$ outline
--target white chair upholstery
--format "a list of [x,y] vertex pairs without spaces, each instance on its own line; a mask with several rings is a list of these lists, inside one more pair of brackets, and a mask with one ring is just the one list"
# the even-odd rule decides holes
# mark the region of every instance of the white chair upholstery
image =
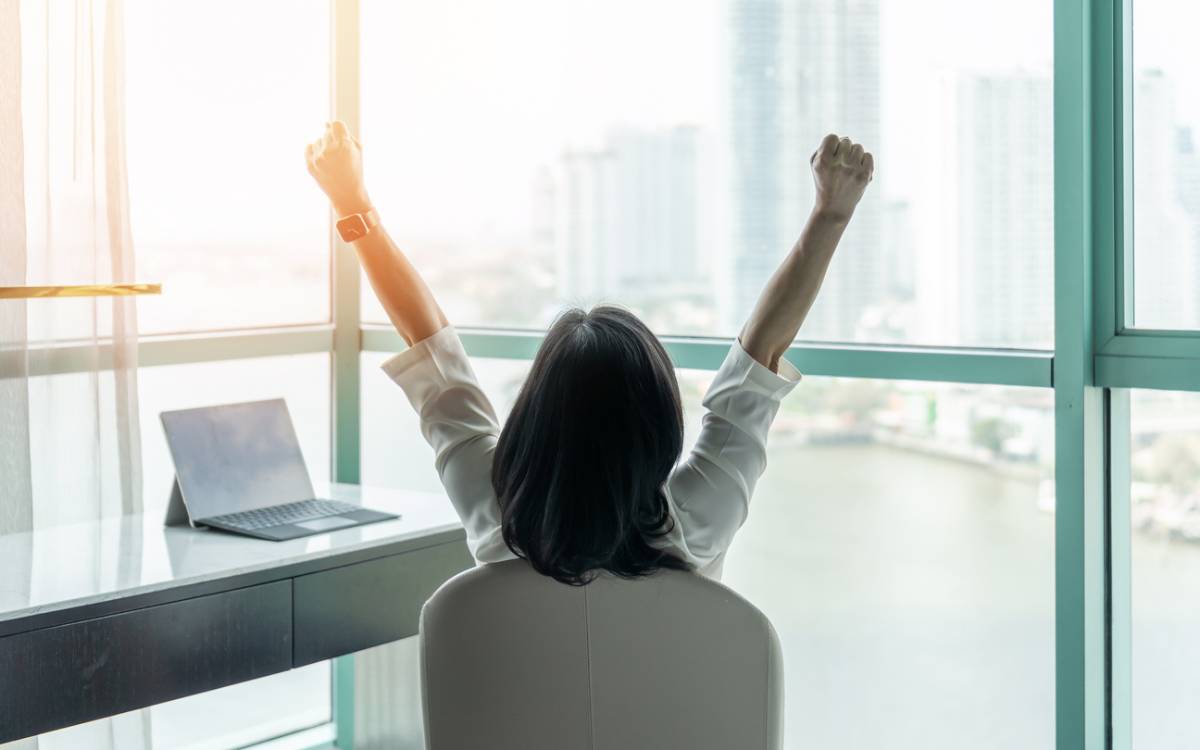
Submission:
[[421,619],[422,686],[427,750],[632,750],[643,747],[658,750],[778,750],[782,740],[782,674],[779,641],[770,623],[760,611],[723,585],[683,571],[665,571],[641,580],[627,580],[606,575],[584,587],[571,587],[541,575],[521,560],[477,567],[446,582],[425,605]]

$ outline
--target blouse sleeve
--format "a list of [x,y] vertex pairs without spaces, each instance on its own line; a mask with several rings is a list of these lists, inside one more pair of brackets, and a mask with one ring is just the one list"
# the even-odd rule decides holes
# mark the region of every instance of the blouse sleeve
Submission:
[[750,499],[766,465],[766,446],[769,429],[777,413],[782,398],[792,390],[802,377],[786,359],[780,359],[777,374],[751,358],[737,341],[715,376],[703,402],[707,412],[703,417],[702,427],[694,448],[669,478],[667,494],[675,523],[666,539],[703,572],[719,578],[721,561],[735,534],[746,518]]
[[492,460],[500,429],[492,405],[479,385],[461,341],[453,327],[448,326],[383,363],[382,369],[403,390],[419,417],[422,434],[434,451],[436,468],[447,493],[465,527],[469,548],[478,562],[495,562],[513,557],[502,539],[500,511],[492,485]]

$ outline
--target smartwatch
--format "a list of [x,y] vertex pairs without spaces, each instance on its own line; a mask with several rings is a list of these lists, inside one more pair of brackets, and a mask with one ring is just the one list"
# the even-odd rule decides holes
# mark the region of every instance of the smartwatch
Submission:
[[335,226],[343,242],[351,243],[366,236],[380,223],[379,213],[372,207],[365,212],[353,214],[342,218],[337,221]]

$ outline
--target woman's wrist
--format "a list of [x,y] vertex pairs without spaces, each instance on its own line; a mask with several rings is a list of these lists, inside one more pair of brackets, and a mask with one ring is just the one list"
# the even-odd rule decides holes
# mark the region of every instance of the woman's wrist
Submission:
[[823,226],[840,229],[844,229],[849,223],[853,214],[853,208],[848,211],[817,205],[810,215],[809,221],[815,225]]
[[354,214],[365,213],[373,207],[369,198],[365,192],[354,196],[336,199],[331,201],[334,211],[338,218],[343,218]]

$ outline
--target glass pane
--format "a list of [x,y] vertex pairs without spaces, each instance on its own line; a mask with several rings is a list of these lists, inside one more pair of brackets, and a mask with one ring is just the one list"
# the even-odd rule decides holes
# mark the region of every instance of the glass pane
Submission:
[[314,322],[329,319],[329,233],[327,204],[305,171],[303,152],[306,143],[319,135],[329,112],[329,0],[217,0],[201,3],[165,3],[154,0],[132,0],[126,4],[128,157],[131,216],[139,279],[164,283],[163,296],[140,301],[140,326],[143,333]]
[[[305,728],[331,722],[331,668],[327,661],[282,673],[149,707],[149,748],[156,750],[224,750],[242,747]],[[82,748],[112,748],[118,750],[147,747],[143,740],[147,724],[139,711],[115,716],[39,735],[34,742],[37,750],[78,750]]]
[[[163,513],[172,481],[172,465],[159,419],[160,411],[280,397],[285,398],[313,482],[328,481],[330,458],[330,367],[328,354],[306,354],[267,358],[143,368],[138,373],[144,467],[145,505],[148,513]],[[331,720],[331,672],[327,662],[155,706],[152,710],[154,746],[207,748],[238,747]]]
[[1200,72],[1196,46],[1178,30],[1200,20],[1200,6],[1168,0],[1136,0],[1133,4],[1134,197],[1134,278],[1131,285],[1134,302],[1134,323],[1138,328],[1177,329],[1200,329],[1200,155],[1196,141],[1200,117]]
[[[458,324],[544,327],[562,305],[614,301],[635,309],[662,333],[729,335],[738,330],[766,279],[794,242],[812,204],[808,158],[826,131],[845,132],[868,144],[877,155],[878,175],[842,246],[804,335],[809,339],[1048,347],[1052,339],[1052,6],[1039,0],[995,4],[926,0],[652,0],[399,3],[363,0],[363,131],[372,194],[395,236],[426,274]],[[384,319],[368,294],[365,319]]]
[[[1054,747],[1053,652],[1053,407],[1049,391],[808,378],[785,402],[771,434],[767,469],[757,489],[748,519],[728,555],[723,581],[750,599],[770,617],[782,640],[785,675],[785,747],[1009,749]],[[691,372],[682,379],[691,426],[699,426],[699,400],[712,374]]]
[[[376,352],[363,352],[361,356],[361,374],[363,411],[361,429],[361,479],[363,485],[441,492],[442,488],[433,464],[433,454],[421,435],[417,417],[402,391],[380,370],[380,366],[392,354]],[[529,369],[530,361],[473,358],[472,363],[481,384],[502,419],[507,416]]]
[[1200,611],[1195,604],[1200,598],[1200,394],[1134,390],[1132,401],[1131,563],[1132,567],[1132,718],[1133,746],[1141,750],[1163,750],[1200,745],[1200,728],[1194,720],[1196,706],[1200,704],[1200,684],[1195,677],[1200,667]]
[[[328,480],[330,448],[330,355],[321,353],[141,368],[138,372],[139,419],[141,432],[144,512],[160,518],[165,511],[174,470],[158,415],[167,410],[280,397],[286,400],[311,477],[317,484]],[[332,721],[331,669],[325,662],[150,707],[150,726],[154,748],[210,750],[245,746],[272,737]],[[72,448],[69,442],[93,434],[88,430],[55,428],[67,426],[74,428],[81,416],[90,413],[77,402],[92,393],[86,372],[31,378],[36,488],[43,499],[67,495],[82,481],[77,472],[55,472],[56,466],[38,464],[35,457],[66,455]],[[42,746],[49,749],[109,746],[111,731],[106,722],[81,725],[42,736]],[[38,524],[78,522],[85,519],[78,512],[42,503]],[[111,371],[97,374],[101,394],[114,391]],[[138,729],[143,725],[137,714],[122,718]]]
[[140,368],[139,373],[139,405],[143,454],[144,495],[147,512],[165,511],[173,477],[173,466],[159,417],[161,411],[284,397],[297,434],[310,476],[315,484],[328,481],[330,474],[330,367],[328,354],[321,353],[216,362]]
[[225,748],[242,747],[274,737],[332,721],[331,662],[322,662],[286,672],[154,706],[151,710],[153,748],[190,748],[194,750],[219,750]]
[[[435,492],[443,491],[434,466],[432,451],[421,436],[418,420],[402,391],[378,368],[392,354],[364,351],[361,356],[361,376],[363,409],[361,431],[361,479],[363,485]],[[402,726],[407,734],[418,737],[422,729],[423,714],[420,706],[419,665],[414,638],[369,650],[358,657],[369,660],[369,669],[386,669],[400,685],[392,693],[403,704],[388,706],[390,727]],[[529,361],[474,358],[472,363],[481,384],[502,419],[509,413],[529,368]],[[379,707],[369,707],[368,712],[377,712]]]
[[[769,467],[756,492],[751,513],[726,561],[724,581],[766,611],[782,638],[786,674],[786,747],[991,748],[1049,748],[1053,746],[1053,408],[1049,391],[809,378],[783,404],[771,437]],[[365,483],[438,489],[431,459],[403,394],[376,369],[385,355],[364,354],[364,397],[363,474]],[[508,413],[528,364],[475,359],[476,370],[501,413]],[[713,373],[681,370],[688,445],[695,439],[702,413],[699,403]]]

